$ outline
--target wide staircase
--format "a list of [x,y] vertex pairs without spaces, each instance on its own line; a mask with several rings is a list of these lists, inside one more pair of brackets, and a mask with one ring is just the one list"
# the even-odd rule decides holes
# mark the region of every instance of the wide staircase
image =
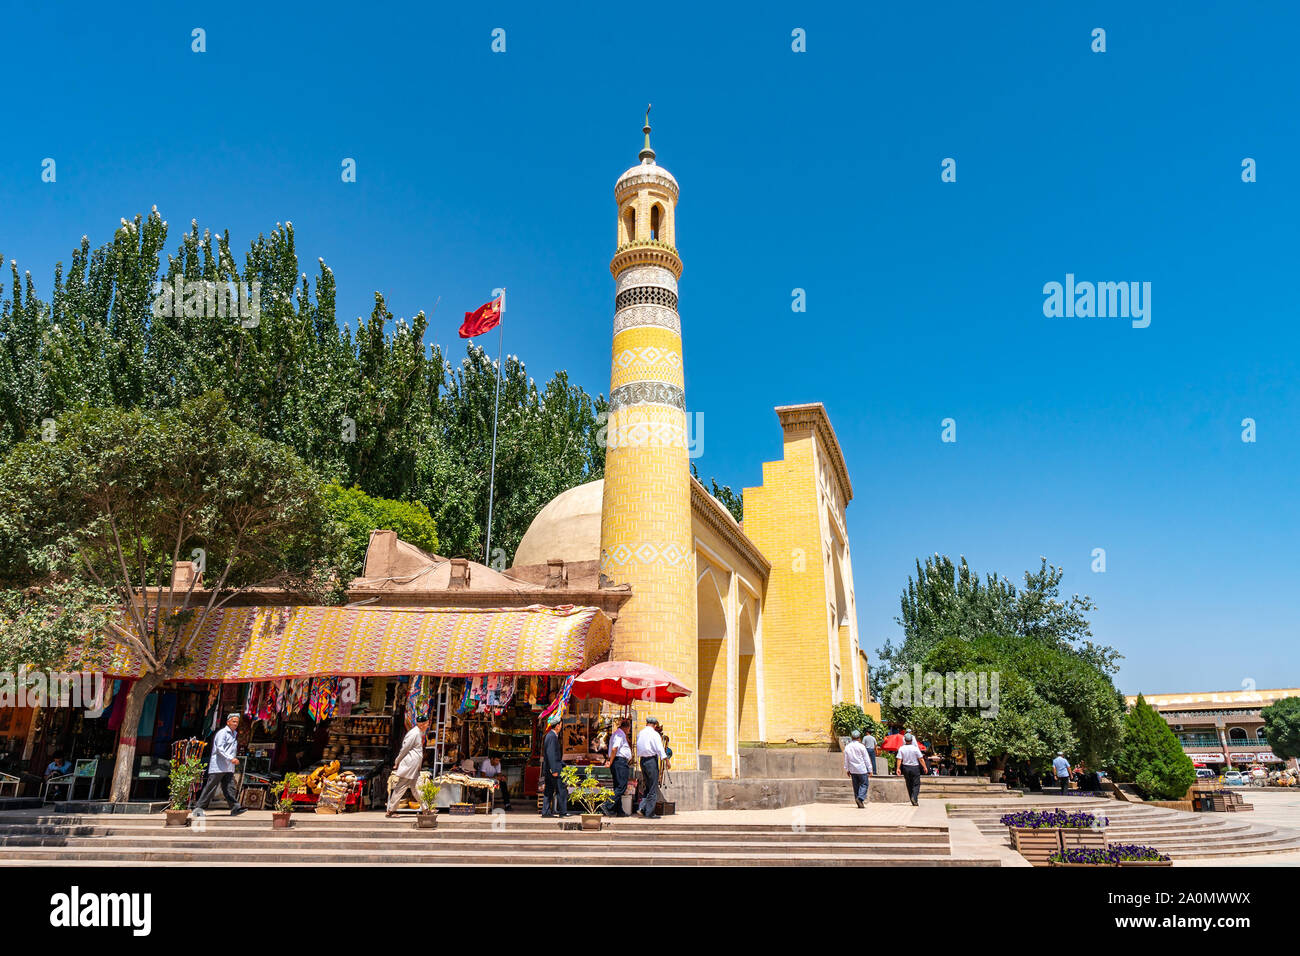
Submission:
[[1035,795],[1015,801],[971,801],[967,803],[950,803],[947,816],[972,820],[982,834],[1010,846],[1008,829],[998,821],[1003,814],[1030,809],[1060,808],[1072,811],[1083,810],[1108,818],[1107,837],[1110,843],[1130,843],[1153,846],[1173,859],[1208,859],[1295,852],[1300,851],[1300,831],[1255,824],[1248,813],[1198,813],[1132,804],[1104,798],[1069,797],[1064,799]]
[[295,814],[291,830],[272,830],[268,813],[253,811],[236,818],[214,813],[206,817],[203,828],[164,828],[162,815],[7,813],[0,820],[0,866],[45,865],[395,865],[667,865],[858,866],[997,865],[995,861],[952,858],[947,827],[839,826],[784,826],[772,824],[609,821],[600,833],[565,830],[556,822],[522,814],[490,817],[441,817],[436,830],[416,830],[412,818],[386,819],[379,813],[332,815]]
[[[987,777],[947,776],[926,776],[921,779],[921,799],[1019,799],[1021,795],[1019,791],[1008,789],[1005,783],[991,783]],[[818,780],[817,803],[854,804],[854,798],[848,778],[842,776],[835,778],[823,778]],[[873,777],[871,782],[874,787],[877,778]]]

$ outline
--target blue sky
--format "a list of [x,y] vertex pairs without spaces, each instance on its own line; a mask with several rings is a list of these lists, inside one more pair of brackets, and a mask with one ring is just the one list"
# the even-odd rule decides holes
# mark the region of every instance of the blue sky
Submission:
[[[653,100],[654,147],[683,187],[677,218],[688,406],[706,416],[703,474],[737,487],[759,483],[761,462],[781,455],[774,405],[820,400],[828,406],[855,484],[849,512],[861,636],[869,652],[896,633],[897,600],[917,557],[940,551],[1017,578],[1042,555],[1066,569],[1065,589],[1095,598],[1095,635],[1125,653],[1119,686],[1149,692],[1300,685],[1294,560],[1299,539],[1296,260],[1300,155],[1294,107],[1296,10],[1285,3],[891,5],[752,4],[712,13],[696,3],[641,6],[492,4],[471,12],[319,2],[295,12],[267,3],[12,6],[0,74],[8,99],[0,159],[0,253],[32,271],[42,295],[83,234],[104,243],[119,220],[157,205],[178,238],[190,220],[230,233],[236,250],[279,221],[293,221],[305,271],[322,255],[338,277],[340,316],[368,314],[377,289],[399,316],[440,305],[430,337],[457,352],[456,321],[504,282],[511,290],[506,343],[540,379],[563,367],[590,392],[608,392],[612,308],[613,180],[637,159],[643,106]],[[1044,283],[1082,280],[1151,282],[1151,323],[1043,316]],[[342,158],[356,158],[357,183],[340,182]],[[944,157],[957,159],[957,183],[939,181]],[[192,28],[206,29],[207,53],[190,52]],[[1257,160],[1258,182],[1241,182],[1242,158]],[[57,160],[57,183],[40,182],[43,158]],[[807,313],[791,313],[792,289],[806,289]],[[940,442],[941,420],[956,419],[957,442]],[[791,51],[792,29],[806,30],[807,53]],[[1257,442],[1241,441],[1244,417],[1257,420]],[[1106,53],[1090,51],[1095,27],[1106,29]],[[1096,547],[1106,549],[1106,573],[1089,570]],[[506,53],[489,49],[496,27],[506,29]]]

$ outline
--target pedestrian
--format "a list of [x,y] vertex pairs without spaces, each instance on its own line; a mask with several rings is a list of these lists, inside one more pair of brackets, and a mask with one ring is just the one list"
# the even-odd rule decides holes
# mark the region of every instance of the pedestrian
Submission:
[[867,730],[862,739],[862,743],[867,752],[870,766],[869,773],[873,775],[877,773],[876,758],[876,753],[878,745],[877,740],[871,732]]
[[624,717],[608,740],[608,756],[607,765],[611,770],[614,786],[614,796],[605,811],[616,817],[628,816],[623,809],[623,799],[630,776],[631,750],[627,736],[631,728],[631,720]]
[[866,748],[861,741],[861,730],[851,730],[851,740],[844,750],[843,766],[845,771],[851,780],[857,806],[863,809],[868,796],[871,768],[871,762]]
[[240,714],[230,713],[223,728],[216,733],[210,758],[207,778],[195,805],[196,815],[202,816],[218,786],[231,809],[230,816],[236,816],[246,812],[246,808],[240,805],[234,788],[233,779],[238,760],[237,754],[238,746],[237,730],[240,722]]
[[1058,785],[1060,786],[1061,795],[1064,797],[1067,793],[1071,776],[1071,771],[1069,763],[1065,757],[1063,751],[1060,751],[1054,760],[1052,765]]
[[547,728],[542,747],[542,773],[544,784],[542,817],[567,817],[567,804],[568,790],[560,775],[563,765],[563,747],[559,734],[562,718],[558,712],[551,715],[547,723]]
[[636,751],[642,773],[644,796],[637,810],[645,819],[657,819],[655,812],[657,807],[659,794],[659,759],[667,759],[661,735],[657,729],[657,721],[652,717],[646,717],[646,725],[638,735],[636,743]]
[[404,737],[395,762],[394,774],[396,778],[390,791],[386,809],[386,817],[396,816],[396,808],[408,791],[422,804],[419,788],[419,778],[424,756],[425,737],[431,721],[427,717],[417,721]]
[[910,802],[914,806],[919,806],[919,798],[921,774],[928,771],[925,760],[911,733],[905,733],[904,738],[904,745],[897,751],[897,773],[905,777]]

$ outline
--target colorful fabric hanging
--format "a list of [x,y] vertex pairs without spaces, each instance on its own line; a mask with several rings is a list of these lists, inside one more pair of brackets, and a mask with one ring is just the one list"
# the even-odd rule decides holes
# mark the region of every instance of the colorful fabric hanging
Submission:
[[314,678],[311,685],[307,709],[310,716],[317,722],[328,719],[334,716],[338,707],[338,689],[339,681],[337,677]]
[[256,710],[254,715],[255,719],[264,721],[272,717],[276,713],[277,691],[277,682],[267,682],[259,685],[260,694],[257,701]]
[[288,681],[283,704],[282,711],[286,718],[291,718],[305,707],[308,701],[311,681],[307,678],[293,678]]
[[574,675],[567,677],[560,693],[554,701],[539,715],[539,719],[544,719],[549,717],[553,713],[562,716],[569,699],[574,681]]
[[405,709],[407,720],[412,726],[420,720],[429,719],[431,712],[436,679],[421,675],[415,675],[410,680],[408,687],[408,694]]

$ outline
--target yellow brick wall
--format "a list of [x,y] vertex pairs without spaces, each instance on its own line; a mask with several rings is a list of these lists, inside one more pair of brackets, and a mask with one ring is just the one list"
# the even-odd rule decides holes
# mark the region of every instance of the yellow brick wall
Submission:
[[825,567],[818,510],[813,432],[809,430],[786,433],[783,460],[763,464],[761,487],[744,489],[745,531],[772,563],[765,600],[762,633],[767,742],[781,743],[791,739],[800,743],[830,740],[829,724],[832,695]]

